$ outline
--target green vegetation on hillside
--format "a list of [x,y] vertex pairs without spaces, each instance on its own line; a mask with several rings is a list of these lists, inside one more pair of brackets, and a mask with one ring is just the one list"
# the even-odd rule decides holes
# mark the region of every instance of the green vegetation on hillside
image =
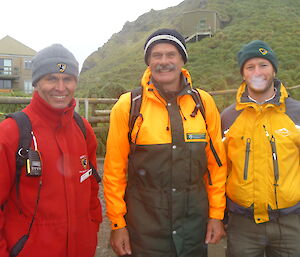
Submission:
[[[254,39],[259,39],[268,42],[277,54],[279,61],[279,68],[278,77],[288,86],[300,85],[300,49],[299,45],[300,39],[300,0],[209,0],[206,9],[217,11],[222,22],[226,25],[211,38],[207,38],[195,43],[188,43],[187,46],[190,57],[186,67],[191,73],[194,86],[210,91],[237,88],[241,80],[236,60],[236,54],[243,45]],[[108,42],[88,57],[84,64],[80,77],[79,96],[117,97],[123,92],[139,85],[141,76],[146,67],[143,58],[143,45],[150,33],[161,27],[175,28],[181,32],[182,12],[199,9],[200,0],[186,0],[177,6],[158,11],[153,10],[141,16],[134,22],[127,22],[119,33],[114,34]],[[300,90],[295,90],[290,93],[296,98],[300,99]],[[230,97],[223,97],[221,106],[227,105],[227,101],[230,101]]]

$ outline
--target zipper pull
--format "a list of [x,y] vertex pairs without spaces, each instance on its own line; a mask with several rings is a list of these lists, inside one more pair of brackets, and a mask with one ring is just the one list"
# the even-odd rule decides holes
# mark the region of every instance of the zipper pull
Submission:
[[271,141],[270,138],[270,136],[267,130],[266,131],[266,127],[267,126],[263,125],[264,130],[267,138],[268,138],[269,141]]
[[250,148],[251,138],[247,138],[246,143],[245,156],[244,171],[244,180],[247,180],[248,174],[249,158],[250,152]]

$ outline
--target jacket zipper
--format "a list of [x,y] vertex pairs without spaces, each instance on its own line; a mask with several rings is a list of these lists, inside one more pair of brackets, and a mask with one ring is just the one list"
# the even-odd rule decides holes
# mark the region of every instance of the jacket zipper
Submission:
[[270,140],[271,147],[272,151],[272,158],[273,162],[274,174],[276,185],[279,178],[279,172],[278,163],[277,152],[276,147],[275,138],[272,134],[272,136]]
[[251,138],[247,138],[246,143],[245,156],[244,171],[244,180],[247,180],[248,174],[249,159],[250,151]]
[[272,154],[273,166],[274,172],[275,184],[273,185],[278,186],[277,183],[277,182],[279,178],[279,171],[278,162],[276,146],[275,138],[272,134],[271,138],[270,135],[266,129],[266,127],[267,126],[263,125],[264,130],[267,138],[270,143],[271,147]]

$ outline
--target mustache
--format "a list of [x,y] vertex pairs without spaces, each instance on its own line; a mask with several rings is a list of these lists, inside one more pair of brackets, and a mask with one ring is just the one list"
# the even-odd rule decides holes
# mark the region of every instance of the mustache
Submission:
[[172,71],[176,69],[176,66],[173,64],[169,64],[163,65],[159,64],[155,67],[155,71],[159,72],[163,70],[165,70]]

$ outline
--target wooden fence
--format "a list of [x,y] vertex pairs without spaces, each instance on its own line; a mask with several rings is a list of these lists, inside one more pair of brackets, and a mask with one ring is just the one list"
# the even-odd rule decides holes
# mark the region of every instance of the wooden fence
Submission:
[[[118,99],[100,98],[94,98],[82,99],[80,98],[76,100],[77,102],[76,107],[77,107],[76,111],[78,112],[82,106],[83,104],[84,106],[85,114],[85,118],[87,118],[94,128],[94,129],[98,130],[95,128],[97,123],[109,123],[109,120],[110,110],[97,110],[96,106],[99,104],[114,104],[117,100]],[[229,89],[227,90],[209,91],[208,93],[213,96],[227,95],[232,94],[236,94],[237,90],[238,89]],[[300,85],[299,85],[287,88],[288,90],[292,90],[298,88],[300,88]]]
[[[99,128],[97,126],[98,123],[109,123],[110,108],[105,107],[105,109],[98,109],[100,105],[105,106],[114,104],[118,100],[111,98],[76,98],[76,111],[84,114],[83,116],[91,123],[95,131],[95,132],[99,132]],[[32,98],[29,97],[0,97],[0,104],[28,104]],[[234,94],[238,91],[235,89],[231,89],[227,90],[223,90],[207,92],[213,96]],[[299,88],[300,88],[300,84],[295,86],[286,88],[289,90],[293,90]]]

